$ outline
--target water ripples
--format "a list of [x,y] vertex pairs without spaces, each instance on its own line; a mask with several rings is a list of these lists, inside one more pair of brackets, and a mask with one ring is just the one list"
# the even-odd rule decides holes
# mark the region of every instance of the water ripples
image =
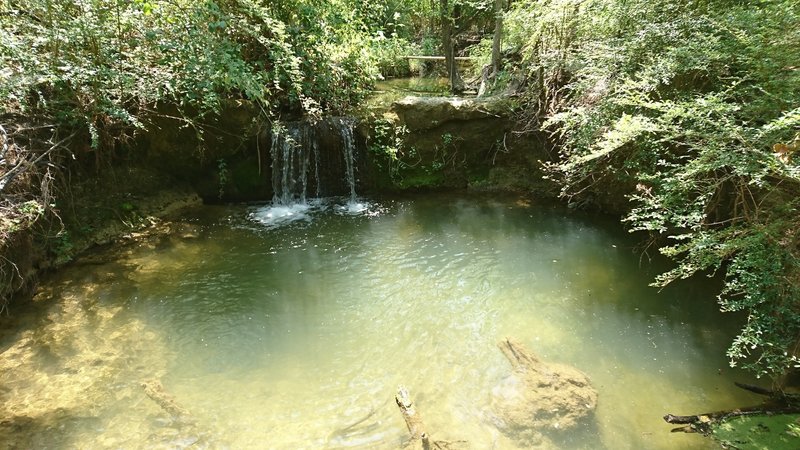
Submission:
[[[203,229],[202,237],[152,252],[138,252],[113,270],[126,271],[112,286],[98,286],[91,295],[112,306],[117,296],[128,314],[164,343],[164,385],[230,448],[268,447],[282,449],[337,447],[396,448],[408,434],[391,400],[398,383],[409,387],[430,427],[452,433],[442,438],[469,438],[475,448],[491,447],[513,448],[486,419],[490,389],[511,370],[495,344],[508,335],[524,342],[543,359],[570,363],[590,374],[605,399],[621,400],[633,392],[659,402],[652,386],[662,386],[670,400],[688,382],[717,386],[719,375],[697,381],[726,343],[723,334],[707,333],[697,313],[692,325],[674,325],[646,285],[649,278],[636,275],[637,260],[617,250],[617,236],[559,213],[512,207],[498,200],[424,198],[414,201],[346,203],[340,200],[284,207],[226,208]],[[659,444],[643,438],[642,431],[659,432],[660,418],[621,403],[623,407],[598,411],[598,427],[576,435],[573,448],[659,448]],[[91,446],[98,436],[77,430],[70,445]],[[114,416],[158,414],[151,409],[139,406],[113,412]],[[620,419],[635,431],[624,434],[613,427]],[[639,380],[642,385],[617,386],[619,379]],[[680,371],[664,363],[679,360]],[[366,416],[360,427],[347,428]]]

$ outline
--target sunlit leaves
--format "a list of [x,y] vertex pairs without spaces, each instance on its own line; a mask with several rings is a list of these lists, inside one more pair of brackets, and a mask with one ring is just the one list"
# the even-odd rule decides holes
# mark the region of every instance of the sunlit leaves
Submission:
[[590,153],[580,157],[580,162],[586,162],[606,155],[613,151],[618,149],[627,144],[634,142],[637,138],[646,133],[657,131],[657,126],[653,121],[644,116],[632,116],[624,113],[613,125],[612,128],[604,133],[601,139],[599,139]]
[[724,273],[726,283],[718,302],[725,311],[746,311],[750,319],[729,351],[733,363],[746,366],[759,374],[778,374],[798,363],[795,350],[800,338],[800,269],[797,237],[800,178],[795,152],[800,141],[800,51],[800,11],[793,2],[776,0],[754,7],[744,2],[690,2],[675,0],[613,2],[608,0],[527,0],[516,2],[509,16],[510,39],[521,51],[529,67],[531,113],[560,145],[560,159],[549,164],[552,178],[563,184],[562,192],[571,199],[615,185],[627,190],[631,203],[626,221],[632,229],[650,232],[662,243],[662,252],[676,261],[676,268],[656,278],[658,286],[702,273]]
[[[90,0],[78,3],[42,0],[30,2],[30,14],[0,15],[5,30],[0,48],[9,62],[16,61],[17,73],[5,88],[14,90],[8,94],[23,99],[31,84],[54,80],[54,85],[70,85],[70,92],[87,90],[81,97],[93,104],[106,103],[133,113],[139,102],[151,103],[164,100],[195,104],[203,110],[213,111],[217,108],[220,96],[241,93],[263,104],[269,112],[278,106],[299,108],[312,104],[344,108],[358,87],[367,85],[373,74],[367,59],[351,65],[352,55],[359,54],[367,35],[359,35],[356,23],[349,29],[346,22],[334,31],[323,24],[341,22],[342,12],[349,11],[346,0],[324,4],[299,0],[273,5],[265,5],[245,0],[238,2],[173,2]],[[327,74],[331,69],[341,71],[335,79],[314,74]],[[347,92],[338,85],[348,85],[354,92]],[[5,70],[4,76],[10,77],[15,73]],[[312,103],[302,98],[315,98]]]

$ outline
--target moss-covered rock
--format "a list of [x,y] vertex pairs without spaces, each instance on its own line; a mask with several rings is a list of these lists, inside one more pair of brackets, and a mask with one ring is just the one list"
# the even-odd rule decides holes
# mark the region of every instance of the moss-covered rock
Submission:
[[392,104],[392,110],[406,127],[413,132],[428,130],[436,128],[448,122],[468,122],[485,119],[506,119],[513,112],[514,103],[511,97],[503,96],[478,99],[450,97],[426,97],[408,96]]
[[787,450],[800,448],[800,414],[778,414],[772,415],[741,416],[718,424],[712,428],[711,436],[726,448],[742,450],[759,450],[763,449],[778,450]]
[[[264,195],[261,183],[253,183],[253,173],[258,173],[258,112],[252,103],[242,100],[227,102],[219,115],[206,117],[202,122],[191,122],[184,120],[178,107],[174,105],[160,105],[159,111],[146,133],[141,136],[135,145],[138,152],[145,155],[144,165],[158,168],[172,177],[188,183],[207,201],[219,200],[221,191],[225,200],[247,200]],[[234,169],[243,178],[233,183],[234,178],[223,179]],[[254,188],[256,192],[251,192],[249,188]]]
[[[394,189],[471,188],[483,190],[495,189],[544,192],[554,196],[550,183],[543,180],[542,160],[549,158],[539,137],[530,135],[519,136],[515,131],[514,111],[516,102],[513,97],[501,96],[478,99],[445,97],[407,97],[393,103],[390,111],[382,115],[374,115],[364,122],[373,124],[361,128],[372,151],[373,166],[380,166],[380,170],[372,170],[379,177],[385,178],[388,173]],[[388,123],[394,130],[387,130]]]

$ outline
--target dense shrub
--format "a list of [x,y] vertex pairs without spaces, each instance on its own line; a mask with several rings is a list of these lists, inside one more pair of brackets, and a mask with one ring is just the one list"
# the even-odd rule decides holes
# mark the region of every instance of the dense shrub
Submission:
[[768,0],[758,2],[669,0],[620,2],[607,0],[525,0],[516,2],[508,16],[509,46],[524,56],[528,79],[526,120],[529,127],[547,128],[560,149],[559,158],[549,165],[553,177],[563,186],[562,194],[576,202],[585,201],[587,192],[622,187],[631,202],[626,220],[631,229],[650,232],[663,253],[675,259],[676,267],[655,280],[656,287],[697,274],[724,273],[725,285],[718,299],[724,311],[747,311],[748,321],[728,352],[733,365],[741,364],[760,375],[778,375],[800,364],[800,249],[798,245],[800,169],[792,156],[800,141],[800,11],[794,1]]

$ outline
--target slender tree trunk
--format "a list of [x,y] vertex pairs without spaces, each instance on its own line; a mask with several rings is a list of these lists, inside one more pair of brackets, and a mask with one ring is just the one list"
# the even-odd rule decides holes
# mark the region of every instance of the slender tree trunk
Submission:
[[436,18],[437,4],[437,0],[430,0],[430,11],[426,18],[429,22],[429,28],[430,36],[435,36],[436,34],[437,22]]
[[492,77],[496,77],[500,71],[501,63],[501,50],[503,27],[503,15],[505,8],[505,0],[495,0],[495,26],[492,50]]
[[451,90],[455,93],[463,92],[464,88],[463,82],[458,73],[455,61],[455,56],[452,39],[453,25],[453,19],[451,14],[448,0],[440,0],[440,16],[442,24],[442,45],[445,58],[445,62],[450,83]]
[[506,0],[495,0],[494,6],[495,20],[495,27],[493,40],[491,64],[483,67],[481,74],[481,83],[478,92],[478,97],[482,97],[490,87],[494,85],[501,68],[502,60],[501,50],[503,27],[503,13],[505,9]]

